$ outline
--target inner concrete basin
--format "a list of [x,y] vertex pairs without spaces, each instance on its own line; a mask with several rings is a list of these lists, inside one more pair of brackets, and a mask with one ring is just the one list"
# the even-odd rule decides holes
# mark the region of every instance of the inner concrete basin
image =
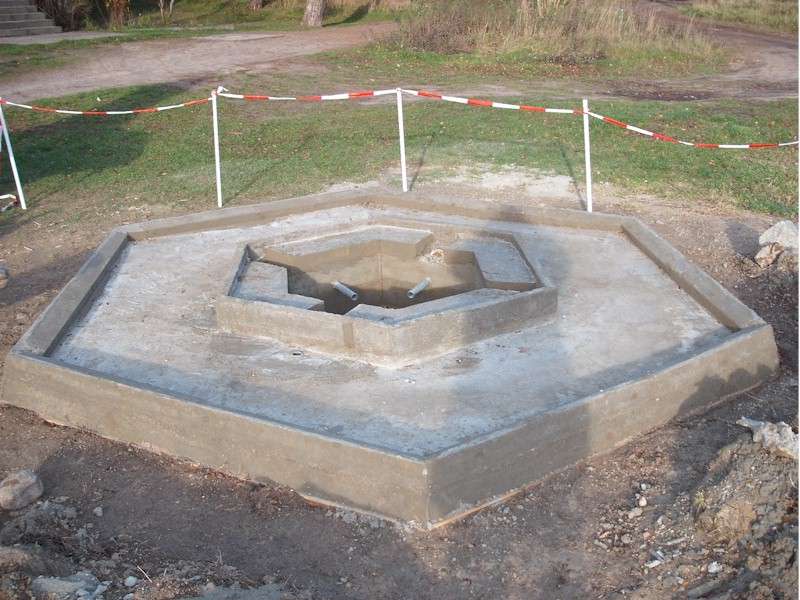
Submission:
[[[725,397],[760,384],[776,370],[777,354],[771,329],[759,317],[635,218],[377,191],[325,194],[132,225],[115,230],[10,352],[4,371],[2,401],[34,410],[47,419],[213,467],[246,479],[277,481],[314,500],[431,528],[502,499],[533,480],[620,444],[677,416],[698,412]],[[426,278],[431,282],[411,299],[408,292]],[[357,293],[356,301],[335,288],[334,281]]]

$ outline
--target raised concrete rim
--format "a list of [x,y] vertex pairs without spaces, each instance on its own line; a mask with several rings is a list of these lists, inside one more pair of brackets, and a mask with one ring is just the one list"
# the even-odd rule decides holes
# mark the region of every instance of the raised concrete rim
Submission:
[[401,194],[389,191],[356,190],[321,194],[240,207],[227,208],[124,226],[114,229],[34,323],[15,347],[37,354],[47,355],[52,351],[72,322],[82,314],[127,243],[157,237],[208,230],[251,226],[295,214],[354,205],[376,208],[385,206],[469,217],[562,227],[583,228],[622,232],[694,299],[726,327],[736,330],[765,323],[760,317],[707,274],[692,264],[668,243],[635,218],[574,210],[539,207],[491,206],[485,202],[469,200],[461,204],[427,199],[412,192]]
[[[699,411],[723,396],[758,385],[777,367],[777,353],[771,327],[712,278],[686,260],[679,252],[635,218],[563,209],[493,205],[478,201],[446,202],[408,194],[367,190],[324,194],[170,218],[114,229],[9,353],[2,390],[4,400],[12,396],[18,405],[35,410],[51,421],[96,431],[97,416],[105,414],[110,425],[97,433],[154,449],[143,432],[158,428],[166,441],[162,451],[251,479],[267,477],[291,486],[303,495],[390,518],[416,521],[428,525],[444,522],[496,501],[529,481],[626,442],[619,427],[579,455],[541,461],[531,468],[530,439],[549,436],[556,444],[569,445],[568,433],[558,419],[590,407],[593,418],[627,409],[650,429],[687,410],[688,388],[704,369],[725,374],[694,400]],[[581,400],[549,415],[546,423],[536,416],[509,430],[498,432],[422,458],[356,444],[264,419],[256,419],[201,404],[176,395],[65,364],[48,357],[72,323],[84,313],[128,242],[205,230],[250,226],[299,213],[358,205],[370,208],[386,207],[551,226],[615,231],[623,234],[716,319],[735,333],[729,339],[664,369]],[[187,424],[202,428],[212,416],[233,436],[245,435],[253,447],[249,454],[218,440],[233,459],[223,459],[179,430]],[[300,469],[313,475],[304,478],[292,470],[291,452],[282,454],[259,436],[256,425],[281,431],[283,448],[310,452],[316,462]],[[343,471],[338,461],[324,455],[338,442],[362,468],[354,479],[352,470]],[[474,479],[476,464],[490,472],[500,459],[506,465],[488,481]],[[67,413],[77,405],[52,399],[70,393],[82,398],[77,415]],[[171,418],[153,420],[146,408],[164,410],[156,402],[166,402]],[[655,392],[663,399],[655,416],[647,413],[652,407],[642,397]],[[266,474],[257,457],[266,453],[278,463]],[[369,490],[362,499],[353,498],[353,489]],[[636,436],[645,429],[634,428]]]

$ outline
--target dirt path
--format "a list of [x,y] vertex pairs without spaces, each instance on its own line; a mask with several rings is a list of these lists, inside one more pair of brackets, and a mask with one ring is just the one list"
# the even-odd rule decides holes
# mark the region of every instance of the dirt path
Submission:
[[118,45],[103,45],[95,48],[67,51],[68,67],[31,72],[6,81],[3,86],[5,96],[23,101],[108,88],[136,85],[167,83],[189,87],[207,82],[211,86],[222,82],[224,76],[242,72],[266,72],[274,70],[279,61],[282,68],[291,71],[292,67],[288,60],[325,51],[361,45],[386,34],[395,26],[391,22],[374,24],[324,28],[318,31],[301,31],[273,33],[234,33],[191,38],[183,38],[123,43]]
[[[700,76],[682,79],[649,81],[644,77],[638,80],[620,82],[618,86],[610,90],[612,95],[658,99],[696,99],[729,98],[772,99],[797,97],[798,79],[798,46],[796,36],[757,32],[745,28],[712,22],[695,20],[695,28],[736,53],[737,59],[728,71],[711,76]],[[680,7],[688,3],[684,0],[644,0],[640,4],[642,10],[654,11],[664,23],[685,23],[693,20],[680,12]]]

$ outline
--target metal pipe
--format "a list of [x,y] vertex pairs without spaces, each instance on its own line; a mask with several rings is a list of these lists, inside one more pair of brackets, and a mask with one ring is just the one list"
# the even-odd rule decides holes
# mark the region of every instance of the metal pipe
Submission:
[[407,295],[408,299],[414,299],[424,290],[430,285],[431,281],[430,277],[426,277],[415,286],[407,291]]
[[398,125],[401,165],[401,170],[402,188],[403,192],[408,192],[408,185],[406,161],[404,125],[402,90],[397,88],[396,93]]
[[[5,141],[8,153],[10,163],[20,205],[23,210],[27,210],[26,200],[23,191],[13,151],[7,124],[2,109],[2,105],[0,105],[0,129],[2,129],[2,136]],[[0,150],[2,150],[2,140],[0,140]]]
[[585,163],[586,189],[586,208],[587,212],[593,212],[592,184],[591,157],[590,142],[589,113],[589,108],[588,99],[584,98],[582,102],[583,114],[584,151]]
[[350,300],[356,302],[359,297],[357,292],[342,283],[338,281],[334,281],[331,285],[339,292]]
[[213,140],[214,147],[215,167],[216,195],[218,207],[222,208],[223,204],[221,180],[221,170],[220,149],[218,117],[218,108],[217,97],[220,90],[219,88],[211,92],[212,118]]

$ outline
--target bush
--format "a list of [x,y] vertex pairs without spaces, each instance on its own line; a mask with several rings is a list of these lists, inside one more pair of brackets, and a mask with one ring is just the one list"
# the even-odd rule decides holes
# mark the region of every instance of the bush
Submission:
[[66,30],[74,30],[81,29],[84,25],[91,8],[89,4],[88,0],[37,0],[37,8],[43,12],[57,24]]
[[680,24],[668,25],[658,22],[653,13],[637,9],[633,0],[595,0],[589,3],[578,0],[421,0],[402,24],[398,42],[408,49],[446,53],[530,50],[547,62],[574,64],[592,61],[612,53],[615,48],[647,47],[656,50],[680,49],[688,45],[702,53],[713,48],[712,43],[692,30],[690,25]]

